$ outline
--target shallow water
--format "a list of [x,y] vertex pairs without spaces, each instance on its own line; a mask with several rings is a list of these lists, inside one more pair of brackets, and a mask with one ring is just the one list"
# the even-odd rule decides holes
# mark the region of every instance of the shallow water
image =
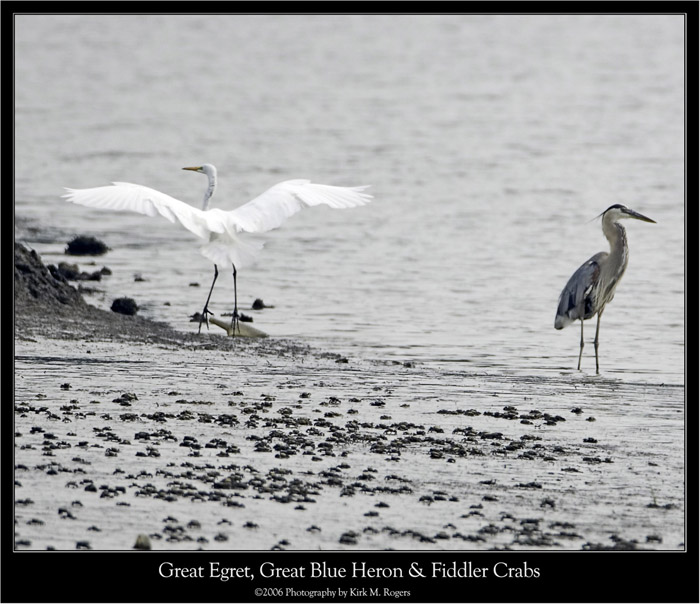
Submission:
[[[265,237],[266,247],[256,265],[239,270],[239,295],[244,308],[258,297],[276,308],[255,314],[256,326],[274,336],[291,336],[356,354],[421,361],[527,375],[555,376],[576,367],[579,329],[553,330],[558,294],[572,272],[591,255],[608,247],[595,216],[613,203],[623,203],[657,220],[658,224],[626,223],[631,251],[628,271],[602,322],[601,351],[603,373],[624,380],[682,384],[684,341],[683,24],[682,16],[407,16],[156,16],[23,16],[16,17],[16,235],[39,251],[47,262],[59,262],[66,241],[74,234],[90,234],[105,240],[113,251],[95,261],[114,270],[90,301],[106,308],[117,295],[135,297],[145,315],[191,331],[188,316],[202,307],[213,269],[197,252],[195,239],[166,221],[89,209],[61,202],[62,187],[91,187],[121,179],[151,186],[198,205],[205,187],[204,178],[179,168],[209,161],[219,167],[219,187],[213,205],[232,209],[283,179],[303,177],[338,185],[371,184],[376,200],[368,206],[343,212],[322,208],[302,212]],[[211,306],[219,314],[232,311],[232,280],[222,271]],[[587,327],[584,372],[593,373],[593,323]]]

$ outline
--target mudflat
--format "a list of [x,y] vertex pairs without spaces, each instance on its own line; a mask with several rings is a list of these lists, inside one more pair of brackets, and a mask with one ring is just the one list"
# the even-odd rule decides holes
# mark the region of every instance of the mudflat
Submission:
[[637,549],[676,550],[684,548],[684,388],[564,374],[557,378],[438,368],[418,363],[347,357],[288,339],[230,338],[216,327],[199,335],[179,332],[168,325],[100,310],[88,305],[71,285],[52,276],[35,253],[15,247],[15,548],[126,550],[138,543],[156,550],[224,549],[229,550],[476,550],[499,549],[546,550]]

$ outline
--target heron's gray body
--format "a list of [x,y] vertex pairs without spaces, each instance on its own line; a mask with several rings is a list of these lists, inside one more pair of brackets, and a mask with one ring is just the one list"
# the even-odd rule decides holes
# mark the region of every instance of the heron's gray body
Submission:
[[602,229],[610,245],[610,252],[600,252],[589,259],[573,274],[562,291],[559,300],[554,325],[555,329],[561,329],[576,320],[581,320],[581,337],[578,369],[580,369],[581,359],[584,344],[583,335],[583,321],[598,315],[595,341],[596,359],[596,373],[599,373],[598,352],[598,339],[601,316],[607,304],[613,299],[616,288],[627,268],[629,252],[625,228],[616,221],[625,218],[634,218],[648,222],[654,221],[617,203],[603,213]]
[[600,252],[592,257],[577,270],[568,281],[561,294],[555,320],[555,329],[561,329],[572,322],[579,319],[586,320],[603,311],[605,307],[614,297],[615,290],[625,271],[628,263],[628,249],[625,228],[616,222],[610,226],[618,231],[612,237],[608,236],[611,246],[611,252]]

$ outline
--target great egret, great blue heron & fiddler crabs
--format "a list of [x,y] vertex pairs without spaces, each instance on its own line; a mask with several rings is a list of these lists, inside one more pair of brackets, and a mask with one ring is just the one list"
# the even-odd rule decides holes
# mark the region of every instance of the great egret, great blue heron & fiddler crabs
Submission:
[[583,321],[591,318],[597,314],[597,324],[594,344],[596,360],[596,374],[600,373],[598,354],[600,319],[607,304],[613,299],[616,288],[626,269],[628,261],[628,247],[625,228],[617,221],[627,218],[632,218],[652,223],[655,221],[620,204],[614,204],[602,213],[602,230],[610,245],[610,252],[600,252],[589,259],[570,278],[560,295],[554,324],[555,328],[559,330],[576,320],[581,320],[581,333],[579,359],[577,370],[581,369],[581,359],[584,346]]
[[204,174],[208,177],[208,185],[203,200],[201,210],[149,187],[123,182],[115,182],[111,185],[85,189],[66,189],[67,193],[61,196],[70,202],[97,208],[137,212],[152,217],[161,215],[173,223],[177,222],[201,239],[200,253],[214,263],[214,276],[199,324],[200,333],[202,321],[208,325],[207,315],[211,313],[208,306],[218,274],[218,265],[231,264],[233,268],[234,294],[234,308],[231,325],[234,333],[238,324],[237,287],[236,283],[237,269],[249,263],[262,246],[245,241],[240,237],[243,232],[258,233],[277,228],[287,219],[305,207],[324,205],[339,209],[361,206],[369,202],[373,197],[364,191],[368,186],[342,187],[311,183],[305,179],[288,180],[278,183],[251,201],[231,211],[214,208],[209,209],[209,203],[216,189],[217,181],[217,170],[211,163],[202,165],[182,168]]

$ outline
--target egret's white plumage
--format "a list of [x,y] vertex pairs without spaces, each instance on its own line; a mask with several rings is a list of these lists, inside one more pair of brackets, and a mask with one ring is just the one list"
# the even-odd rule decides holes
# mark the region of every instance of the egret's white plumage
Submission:
[[[216,208],[208,209],[209,202],[216,188],[217,176],[216,168],[209,163],[202,166],[183,168],[205,174],[208,178],[208,187],[203,200],[203,208],[199,209],[152,188],[124,182],[115,182],[111,185],[86,189],[67,189],[63,196],[67,201],[81,205],[111,210],[130,211],[153,217],[161,215],[173,223],[178,223],[198,237],[201,241],[200,252],[215,264],[215,282],[217,273],[216,266],[231,263],[234,268],[234,281],[236,269],[250,263],[261,245],[245,241],[240,235],[245,232],[260,233],[277,228],[287,219],[305,207],[324,205],[339,209],[357,207],[369,202],[373,197],[364,191],[368,186],[344,187],[316,184],[304,179],[291,180],[280,182],[249,202],[231,211]],[[237,302],[234,311],[234,322],[237,317]],[[205,304],[204,317],[209,312]]]

